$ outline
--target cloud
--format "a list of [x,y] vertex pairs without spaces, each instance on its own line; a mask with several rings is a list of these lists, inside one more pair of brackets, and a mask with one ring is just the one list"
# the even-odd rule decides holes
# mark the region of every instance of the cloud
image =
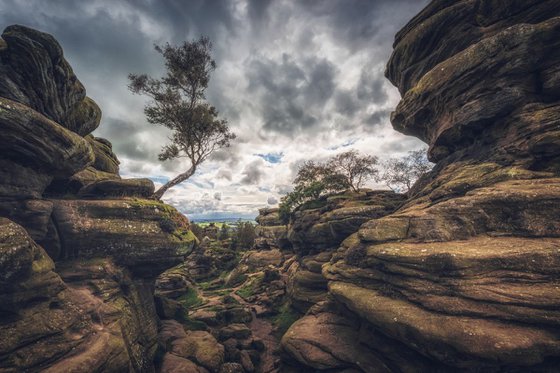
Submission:
[[278,203],[278,199],[274,196],[269,196],[267,200],[267,203],[270,205],[276,205]]
[[222,196],[220,192],[216,192],[215,194],[214,192],[214,199],[218,201],[221,201],[222,200]]
[[264,174],[263,168],[264,162],[262,159],[258,159],[246,165],[242,173],[243,177],[240,182],[245,185],[258,184],[261,180]]

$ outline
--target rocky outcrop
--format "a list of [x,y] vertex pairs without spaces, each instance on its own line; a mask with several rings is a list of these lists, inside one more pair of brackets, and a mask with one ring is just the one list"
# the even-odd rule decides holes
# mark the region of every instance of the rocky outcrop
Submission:
[[[438,165],[412,189],[412,198],[396,212],[367,222],[344,242],[321,271],[327,280],[331,307],[315,310],[293,325],[283,338],[283,347],[297,363],[320,370],[355,369],[362,371],[555,371],[560,361],[560,333],[558,329],[560,240],[560,145],[558,127],[560,120],[560,81],[558,77],[560,21],[560,7],[553,1],[506,2],[468,1],[433,1],[398,34],[386,74],[404,96],[392,116],[393,127],[401,132],[419,137],[430,145],[429,156]],[[319,332],[347,335],[342,343],[351,345],[338,351]],[[305,330],[312,337],[301,337]]]
[[290,221],[288,233],[288,238],[293,249],[297,256],[297,260],[293,262],[288,270],[287,290],[291,301],[294,308],[301,312],[305,312],[314,304],[325,299],[327,292],[327,281],[321,272],[322,265],[330,261],[333,253],[344,239],[358,230],[361,225],[371,219],[389,214],[403,204],[406,196],[388,191],[371,191],[367,190],[356,193],[349,191],[326,197],[301,206],[295,211]]
[[358,229],[362,224],[371,219],[380,217],[392,212],[404,202],[406,196],[389,191],[369,191],[347,192],[325,197],[304,205],[296,209],[290,221],[288,237],[296,253],[303,256],[337,248],[343,240]]
[[288,233],[288,228],[286,224],[282,222],[279,216],[279,208],[265,208],[259,210],[259,214],[256,219],[258,224],[255,228],[255,249],[258,250],[279,249],[288,250],[291,248],[291,244],[287,237]]
[[89,135],[99,124],[101,113],[94,101],[86,97],[85,90],[64,58],[61,48],[52,36],[21,26],[10,26],[4,31],[0,45],[0,139],[2,146],[0,156],[0,314],[0,372],[121,371],[149,372],[154,370],[154,359],[157,348],[158,319],[154,302],[154,279],[159,273],[182,262],[197,241],[189,228],[189,221],[173,208],[157,201],[142,199],[153,192],[153,182],[143,179],[123,180],[118,174],[118,160],[112,152],[110,142]]

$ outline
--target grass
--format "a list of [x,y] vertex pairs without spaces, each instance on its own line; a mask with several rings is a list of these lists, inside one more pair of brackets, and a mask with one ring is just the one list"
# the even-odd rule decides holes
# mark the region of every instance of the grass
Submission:
[[177,300],[180,303],[187,309],[201,305],[203,301],[199,296],[197,291],[193,288],[189,288],[186,292],[186,293],[180,296]]
[[200,330],[208,330],[207,326],[204,322],[196,320],[189,318],[188,313],[185,312],[180,319],[181,324],[184,325],[187,330],[191,330],[195,331]]
[[258,287],[261,285],[264,274],[260,274],[251,278],[240,288],[236,291],[237,294],[243,298],[246,299],[254,295]]
[[280,338],[285,333],[293,323],[299,319],[302,316],[290,306],[289,303],[285,303],[278,309],[278,314],[272,317],[272,322],[277,329]]

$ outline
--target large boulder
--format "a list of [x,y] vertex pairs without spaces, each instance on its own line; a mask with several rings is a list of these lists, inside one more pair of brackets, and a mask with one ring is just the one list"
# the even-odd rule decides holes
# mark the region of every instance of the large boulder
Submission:
[[137,275],[155,276],[164,270],[182,262],[191,251],[197,240],[189,229],[188,220],[171,206],[153,200],[131,199],[115,199],[113,200],[52,200],[54,205],[53,217],[57,225],[62,247],[62,258],[93,258],[112,257],[118,263],[131,269]]
[[70,130],[83,136],[92,132],[99,124],[102,113],[93,100],[87,98],[85,89],[75,75],[72,69],[64,57],[62,49],[53,36],[19,25],[14,25],[6,28],[1,36],[6,46],[0,50],[0,96],[20,103],[39,112]]

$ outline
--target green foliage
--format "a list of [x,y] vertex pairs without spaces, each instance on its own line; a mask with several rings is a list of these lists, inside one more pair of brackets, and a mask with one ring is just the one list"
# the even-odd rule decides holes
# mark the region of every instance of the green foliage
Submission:
[[230,248],[234,250],[247,250],[251,249],[254,244],[255,236],[255,227],[253,223],[249,222],[245,222],[239,221],[235,233],[231,237]]
[[204,233],[203,229],[200,225],[195,223],[191,223],[190,225],[190,229],[193,233],[199,240],[199,241],[203,239],[204,237]]
[[230,230],[228,225],[224,223],[221,227],[218,235],[218,239],[221,240],[227,240],[229,237],[229,232]]
[[274,316],[272,320],[275,327],[276,326],[279,337],[283,335],[288,330],[291,325],[301,317],[301,314],[296,311],[287,303],[285,303],[278,309],[278,314]]
[[265,274],[260,274],[256,276],[251,278],[240,288],[236,291],[237,294],[243,298],[246,299],[254,295],[256,292],[258,288],[262,283],[264,275]]
[[318,200],[323,196],[348,189],[356,191],[362,186],[363,182],[377,175],[378,171],[375,166],[378,161],[376,157],[370,156],[362,156],[356,151],[348,151],[337,155],[329,159],[327,162],[319,163],[312,161],[307,161],[299,168],[298,173],[294,181],[294,190],[282,198],[279,207],[279,215],[281,220],[284,224],[288,223],[293,210],[299,206]]
[[193,288],[188,288],[184,295],[182,295],[176,300],[180,303],[187,309],[201,305],[203,301],[199,296],[197,291]]

